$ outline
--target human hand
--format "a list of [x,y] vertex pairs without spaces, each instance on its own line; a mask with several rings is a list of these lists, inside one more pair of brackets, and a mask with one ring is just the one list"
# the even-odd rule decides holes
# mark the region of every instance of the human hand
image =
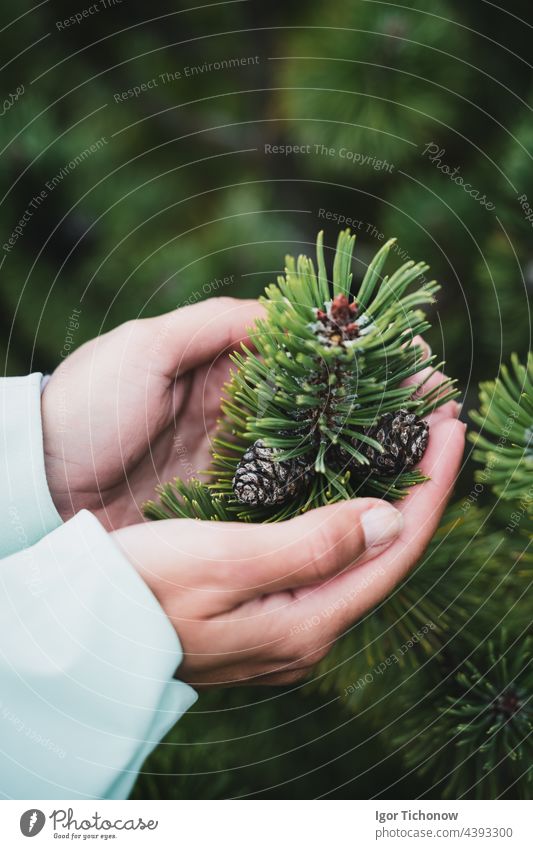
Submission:
[[140,503],[153,496],[155,485],[177,476],[186,479],[207,467],[210,456],[210,437],[220,412],[221,387],[229,376],[229,355],[247,335],[246,331],[261,312],[258,301],[216,298],[176,310],[160,317],[130,321],[82,346],[61,363],[48,382],[42,396],[43,436],[46,474],[52,498],[62,518],[67,519],[83,508],[91,510],[108,530],[141,521]]
[[283,523],[262,525],[174,519],[122,528],[111,536],[151,589],[179,634],[185,656],[178,676],[195,686],[233,685],[238,683],[287,684],[301,680],[350,626],[388,594],[420,558],[436,528],[451,492],[463,453],[465,425],[455,420],[458,407],[453,401],[432,414],[429,445],[421,465],[431,480],[414,488],[397,509],[378,499],[359,499],[323,507]]
[[274,525],[173,519],[124,527],[112,533],[112,538],[155,595],[179,635],[185,655],[178,676],[195,686],[247,683],[284,683],[295,670],[305,670],[321,657],[311,641],[303,643],[296,635],[300,604],[295,603],[296,593],[317,583],[321,585],[348,570],[364,555],[372,551],[381,551],[397,536],[402,524],[401,516],[395,508],[378,499],[358,499],[321,508]]

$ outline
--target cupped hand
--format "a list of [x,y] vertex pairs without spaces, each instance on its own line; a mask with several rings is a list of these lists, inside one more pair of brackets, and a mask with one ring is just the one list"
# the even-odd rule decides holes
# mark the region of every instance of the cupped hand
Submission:
[[207,467],[210,456],[210,438],[220,411],[221,390],[230,370],[229,354],[246,339],[247,331],[261,312],[258,302],[222,297],[184,307],[160,317],[130,321],[80,347],[55,370],[45,388],[42,398],[43,435],[46,473],[52,498],[62,518],[67,519],[83,508],[91,510],[108,530],[143,520],[139,505],[153,496],[155,485],[177,476],[186,479]]
[[173,519],[124,527],[112,533],[112,538],[155,595],[179,635],[185,656],[178,676],[196,686],[253,683],[273,674],[279,683],[296,669],[306,669],[319,659],[319,650],[301,639],[304,629],[298,627],[301,606],[295,594],[313,585],[323,586],[352,567],[365,553],[382,550],[396,537],[402,526],[401,515],[391,506],[377,499],[359,499],[342,504],[327,506],[275,525]]
[[306,514],[276,525],[254,525],[174,519],[124,528],[111,536],[143,577],[176,629],[185,652],[178,676],[196,686],[230,685],[239,683],[288,684],[304,679],[315,664],[325,656],[333,644],[360,617],[384,598],[419,560],[436,529],[451,492],[463,455],[465,426],[456,420],[457,406],[453,401],[430,416],[430,441],[421,465],[430,480],[414,488],[397,509],[377,499],[358,499],[313,510]]

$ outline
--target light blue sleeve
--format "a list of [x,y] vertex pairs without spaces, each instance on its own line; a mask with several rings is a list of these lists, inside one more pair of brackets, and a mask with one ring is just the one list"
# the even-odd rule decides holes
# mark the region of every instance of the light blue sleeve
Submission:
[[[196,699],[195,690],[172,678],[183,657],[177,635],[151,592],[94,516],[85,510],[46,535],[46,522],[57,523],[49,504],[43,465],[41,474],[36,455],[19,453],[16,434],[38,447],[38,438],[25,427],[11,428],[12,446],[21,459],[20,474],[26,477],[27,488],[13,484],[11,503],[28,540],[41,536],[39,541],[25,548],[22,536],[7,528],[8,548],[22,549],[0,560],[0,794],[5,798],[27,799],[126,798],[147,755]],[[40,511],[37,518],[25,515],[27,506]],[[31,491],[40,482],[47,494]],[[3,516],[1,528],[10,520]],[[16,492],[23,498],[12,500]],[[2,450],[9,448],[5,438]]]
[[33,544],[62,523],[49,492],[45,474],[42,431],[40,386],[42,375],[36,373],[23,377],[13,377],[0,379],[0,492],[0,558]]

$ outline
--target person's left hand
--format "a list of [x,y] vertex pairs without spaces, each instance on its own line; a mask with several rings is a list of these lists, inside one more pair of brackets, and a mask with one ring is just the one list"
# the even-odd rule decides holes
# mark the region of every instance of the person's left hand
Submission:
[[[173,519],[120,528],[110,536],[139,573],[178,632],[184,655],[177,677],[195,687],[247,684],[287,685],[303,681],[342,635],[393,591],[420,559],[438,526],[453,489],[464,451],[465,424],[456,420],[457,405],[450,401],[429,416],[431,429],[428,447],[421,462],[421,469],[430,479],[412,490],[394,509],[377,499],[359,498],[321,507],[280,523],[270,524]],[[435,385],[441,376],[430,378]]]
[[257,301],[222,297],[187,306],[160,317],[130,321],[82,346],[67,358],[51,376],[42,395],[43,432],[46,474],[52,498],[62,518],[67,519],[83,508],[92,511],[107,529],[116,529],[142,520],[141,503],[154,496],[155,486],[174,477],[189,478],[208,466],[210,457],[210,439],[220,412],[221,389],[230,372],[229,354],[247,337],[247,331],[263,310]]

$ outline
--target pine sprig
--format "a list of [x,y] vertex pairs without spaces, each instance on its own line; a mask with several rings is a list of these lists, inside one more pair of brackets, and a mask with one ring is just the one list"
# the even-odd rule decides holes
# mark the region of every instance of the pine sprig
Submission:
[[[351,264],[355,238],[347,229],[338,235],[331,283],[327,276],[322,233],[317,238],[317,268],[308,256],[286,257],[285,273],[267,287],[262,301],[267,316],[257,321],[252,336],[255,352],[244,345],[231,356],[235,368],[225,390],[208,483],[174,481],[160,492],[162,506],[146,505],[147,515],[154,519],[166,515],[187,515],[205,519],[226,517],[248,521],[278,521],[303,510],[364,494],[393,499],[402,498],[411,486],[425,480],[417,470],[404,472],[394,478],[377,475],[360,447],[370,445],[380,452],[383,447],[365,432],[385,413],[405,409],[422,417],[457,394],[452,380],[445,380],[429,391],[424,385],[441,366],[433,356],[423,364],[430,367],[424,382],[411,382],[422,367],[423,351],[413,340],[430,326],[421,307],[433,303],[438,283],[424,280],[428,265],[407,261],[389,277],[381,275],[395,240],[385,243],[369,265],[355,300],[349,301],[352,282]],[[236,500],[232,486],[237,467],[246,449],[258,440],[278,451],[278,462],[305,457],[315,476],[312,486],[282,507],[246,506]],[[344,298],[343,305],[354,317],[341,329],[330,317],[335,298]],[[338,450],[354,458],[351,471],[338,471]]]
[[509,633],[503,628],[495,638],[479,644],[473,652],[462,657],[466,645],[458,642],[454,650],[443,653],[434,667],[434,687],[426,691],[416,708],[404,717],[394,744],[404,749],[406,763],[431,779],[432,785],[442,782],[439,794],[447,798],[498,798],[502,796],[529,798],[533,776],[533,643],[530,637]]
[[489,482],[493,487],[495,493],[506,500],[526,499],[528,512],[533,512],[533,501],[531,488],[533,476],[533,354],[529,352],[526,365],[521,364],[516,354],[512,355],[510,368],[503,365],[496,380],[480,384],[480,409],[469,414],[481,431],[470,436],[476,447],[473,455],[474,459],[484,464],[484,468],[476,473],[476,479],[481,482]]
[[194,479],[186,483],[177,478],[172,482],[157,487],[160,503],[158,504],[153,501],[146,502],[144,506],[144,513],[146,517],[155,520],[173,518],[190,518],[229,521],[235,518],[228,510],[224,501],[212,493],[211,489],[198,480]]
[[[526,628],[530,618],[527,601],[517,602],[533,579],[533,569],[527,559],[527,545],[521,546],[513,537],[503,537],[489,510],[472,507],[467,511],[459,504],[448,509],[423,558],[388,598],[367,614],[333,647],[325,660],[319,665],[310,687],[318,687],[323,692],[337,695],[348,710],[358,714],[370,703],[373,711],[379,704],[379,717],[383,712],[382,701],[390,696],[396,705],[400,699],[408,704],[414,673],[420,674],[421,664],[444,647],[455,634],[463,632],[489,631],[500,616],[501,597],[513,597],[512,619],[515,627]],[[413,639],[412,646],[401,649]]]

